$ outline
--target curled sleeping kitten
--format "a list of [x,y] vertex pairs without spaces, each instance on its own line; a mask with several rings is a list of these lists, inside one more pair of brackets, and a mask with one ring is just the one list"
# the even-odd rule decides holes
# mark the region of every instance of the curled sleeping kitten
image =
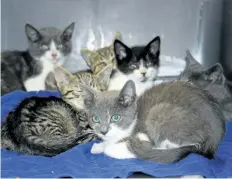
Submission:
[[63,30],[58,29],[53,27],[42,28],[38,30],[30,24],[25,24],[25,33],[27,37],[28,43],[28,49],[24,51],[5,51],[1,53],[1,95],[17,90],[31,91],[35,91],[48,89],[53,88],[48,86],[54,84],[48,80],[52,79],[54,83],[54,77],[50,78],[47,78],[48,75],[53,75],[52,73],[54,69],[55,64],[63,65],[66,59],[70,54],[72,50],[72,44],[71,40],[74,29],[74,23],[72,23]]
[[229,89],[230,84],[228,84],[228,80],[225,77],[223,73],[223,69],[221,65],[218,63],[215,64],[209,68],[204,68],[201,64],[196,61],[189,51],[185,52],[187,54],[185,58],[186,63],[186,67],[182,73],[180,75],[178,79],[184,81],[188,81],[202,89],[206,90],[221,104],[223,112],[225,119],[230,120],[232,120],[232,95]]
[[119,40],[114,40],[114,49],[116,60],[116,69],[112,72],[109,88],[109,90],[120,90],[125,82],[129,80],[134,80],[136,87],[138,96],[142,94],[145,90],[151,87],[155,84],[154,81],[156,79],[158,72],[160,60],[159,58],[160,54],[160,44],[161,42],[160,37],[157,36],[152,40],[145,46],[135,46],[130,48],[123,43]]
[[87,142],[98,139],[98,138],[88,124],[85,112],[77,107],[79,103],[83,103],[80,98],[71,95],[74,94],[79,95],[80,91],[78,86],[79,80],[60,67],[57,67],[54,72],[57,84],[61,94],[61,98],[53,97],[30,97],[23,100],[18,104],[14,110],[10,112],[1,125],[1,147],[14,151],[32,155],[49,156],[55,156],[79,144],[87,143]]
[[103,153],[111,157],[119,159],[135,158],[137,157],[146,160],[165,163],[178,161],[185,157],[191,153],[197,153],[209,158],[213,158],[217,150],[219,144],[225,132],[225,127],[224,118],[219,105],[213,97],[205,91],[181,81],[165,83],[160,84],[145,91],[140,97],[136,98],[136,90],[135,83],[129,79],[120,91],[108,91],[99,93],[85,87],[83,95],[86,112],[90,127],[93,128],[96,134],[103,139],[103,142],[92,145],[91,153],[95,154],[99,153]]

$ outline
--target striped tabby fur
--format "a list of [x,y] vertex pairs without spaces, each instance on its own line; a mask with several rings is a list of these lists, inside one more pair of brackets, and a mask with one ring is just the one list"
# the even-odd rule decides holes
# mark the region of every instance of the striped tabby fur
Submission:
[[[116,67],[116,59],[115,59],[113,43],[111,45],[99,49],[95,51],[90,50],[85,48],[81,50],[81,54],[84,59],[86,62],[90,67],[92,72],[94,73],[98,73],[105,67],[110,64],[113,65],[113,69],[117,68]],[[122,40],[122,37],[120,32],[116,32],[114,38],[113,42],[117,39],[118,40]]]
[[[1,146],[7,149],[32,155],[54,156],[63,152],[81,143],[86,143],[92,140],[96,140],[97,137],[90,128],[86,119],[86,113],[78,107],[83,104],[80,97],[81,93],[80,88],[80,83],[87,85],[97,90],[99,89],[98,82],[105,79],[110,76],[106,71],[110,71],[111,67],[105,69],[100,73],[95,75],[90,73],[81,73],[81,75],[73,75],[66,71],[61,67],[57,67],[54,72],[56,81],[62,98],[52,97],[45,98],[37,97],[32,97],[24,99],[6,118],[1,127]],[[103,90],[107,90],[107,86],[104,86]],[[106,77],[102,74],[106,74]]]

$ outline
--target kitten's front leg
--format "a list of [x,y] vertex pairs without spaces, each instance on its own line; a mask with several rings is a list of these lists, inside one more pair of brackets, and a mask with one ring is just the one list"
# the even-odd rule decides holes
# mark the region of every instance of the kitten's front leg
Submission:
[[105,146],[104,151],[104,153],[108,156],[113,157],[111,158],[121,159],[125,159],[136,158],[136,156],[131,152],[129,150],[127,146],[127,143],[125,142],[121,142],[119,143],[109,144]]
[[91,153],[94,154],[99,154],[104,152],[104,143],[102,142],[100,143],[94,143],[91,149]]

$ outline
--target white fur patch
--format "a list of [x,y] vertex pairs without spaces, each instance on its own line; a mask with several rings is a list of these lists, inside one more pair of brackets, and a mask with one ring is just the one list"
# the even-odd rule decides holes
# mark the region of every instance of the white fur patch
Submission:
[[128,128],[124,130],[120,128],[113,124],[110,125],[110,127],[109,131],[103,138],[104,141],[107,141],[107,143],[116,143],[122,139],[123,139],[129,136],[132,132],[134,128],[136,123],[136,118]]
[[121,143],[110,144],[105,146],[104,153],[108,156],[113,157],[111,158],[121,159],[125,159],[136,158],[136,156],[128,150],[127,143],[125,142],[119,142]]
[[92,148],[91,149],[91,153],[94,154],[99,154],[104,152],[104,145],[102,141],[101,143],[97,143],[93,144]]
[[124,85],[128,80],[133,80],[135,82],[136,90],[136,94],[139,96],[146,90],[150,88],[155,85],[155,81],[150,80],[143,82],[141,82],[139,78],[134,73],[130,75],[125,75],[122,73],[118,71],[117,71],[115,75],[111,78],[108,90],[115,90],[120,91]]
[[160,146],[156,147],[156,149],[168,149],[177,148],[181,147],[181,146],[172,142],[167,139],[165,139],[165,140],[161,142]]
[[116,126],[112,124],[109,131],[106,136],[103,136],[103,143],[95,144],[93,145],[91,149],[91,153],[95,154],[102,153],[102,148],[104,148],[104,154],[105,154],[110,157],[114,158],[121,159],[135,158],[136,156],[128,150],[127,143],[125,142],[117,142],[129,136],[132,132],[134,128],[136,123],[136,118],[129,127],[125,130],[121,129]]
[[45,80],[48,74],[53,71],[54,67],[54,65],[46,59],[44,58],[39,59],[41,60],[43,67],[43,68],[42,72],[38,75],[34,77],[30,78],[24,82],[24,85],[27,91],[34,91],[45,90]]
[[148,137],[145,133],[139,133],[135,136],[141,141],[145,141],[149,142],[150,141]]

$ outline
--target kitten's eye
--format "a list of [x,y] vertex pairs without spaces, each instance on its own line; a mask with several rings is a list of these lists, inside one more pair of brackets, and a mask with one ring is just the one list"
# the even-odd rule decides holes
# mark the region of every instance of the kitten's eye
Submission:
[[114,122],[118,122],[121,118],[122,117],[118,115],[114,115],[111,117],[111,121]]
[[147,62],[147,66],[151,66],[153,64],[151,62]]
[[93,116],[92,119],[92,121],[96,123],[100,123],[100,117],[98,116]]
[[136,69],[137,67],[137,66],[133,64],[128,67],[131,69]]
[[62,43],[61,45],[60,43],[57,47],[58,49],[62,49],[63,47]]
[[42,45],[39,47],[43,50],[48,50],[50,48],[46,45]]

